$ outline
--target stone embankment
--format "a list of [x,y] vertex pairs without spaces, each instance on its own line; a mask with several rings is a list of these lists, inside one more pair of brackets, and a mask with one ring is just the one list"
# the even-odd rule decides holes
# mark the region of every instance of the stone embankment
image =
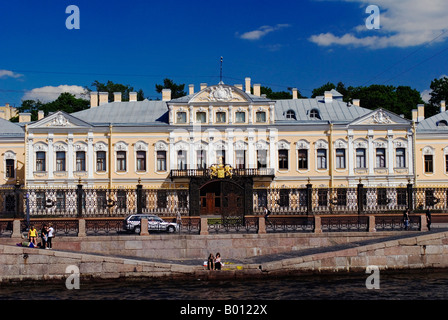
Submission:
[[[448,268],[448,231],[425,233],[398,233],[366,238],[354,233],[321,236],[323,235],[284,234],[280,235],[223,235],[221,240],[213,236],[188,236],[172,235],[172,239],[167,239],[163,236],[138,236],[138,240],[132,236],[110,237],[108,242],[102,237],[86,237],[82,243],[68,238],[59,238],[54,250],[20,247],[8,241],[2,241],[0,245],[0,282],[31,280],[60,280],[68,277],[67,266],[77,266],[81,279],[108,279],[127,278],[132,279],[165,277],[170,278],[239,278],[294,275],[309,273],[364,272],[369,265],[378,266],[380,270],[390,270],[440,268]],[[238,242],[240,247],[227,248],[221,252],[241,252],[240,254],[223,256],[227,263],[222,271],[206,271],[202,264],[207,252],[215,252],[218,246],[223,250],[225,245],[236,245]],[[174,246],[179,246],[174,252],[183,252],[184,256],[175,258],[156,254],[148,248],[148,244],[155,246],[160,245],[159,241],[164,242],[165,250],[158,247],[159,251],[171,252]],[[253,245],[256,241],[261,242],[260,246],[248,250],[247,244]],[[197,248],[189,251],[184,248],[188,245]],[[120,251],[123,244],[125,251]],[[114,252],[111,247],[117,247]],[[226,238],[229,242],[223,243]],[[267,249],[262,249],[265,244]]]

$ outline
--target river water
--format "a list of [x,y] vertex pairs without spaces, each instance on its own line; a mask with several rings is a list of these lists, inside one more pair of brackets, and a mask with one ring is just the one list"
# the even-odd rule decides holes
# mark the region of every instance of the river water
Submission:
[[80,288],[70,290],[66,288],[65,280],[53,283],[29,284],[10,284],[0,286],[0,300],[139,300],[241,300],[365,300],[448,300],[448,270],[438,271],[420,271],[388,272],[382,271],[379,275],[378,281],[379,289],[368,289],[365,284],[369,274],[355,274],[311,275],[270,279],[244,280],[203,280],[199,279],[178,281],[166,280],[124,281],[91,282],[81,279]]

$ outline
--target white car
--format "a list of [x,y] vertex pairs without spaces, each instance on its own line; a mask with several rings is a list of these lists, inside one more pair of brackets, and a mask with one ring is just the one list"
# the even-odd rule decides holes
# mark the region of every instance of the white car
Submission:
[[141,219],[145,217],[148,221],[148,231],[152,231],[165,232],[173,233],[179,231],[179,224],[172,222],[168,222],[155,215],[145,214],[134,214],[125,218],[123,226],[125,230],[133,232],[139,234],[141,231]]

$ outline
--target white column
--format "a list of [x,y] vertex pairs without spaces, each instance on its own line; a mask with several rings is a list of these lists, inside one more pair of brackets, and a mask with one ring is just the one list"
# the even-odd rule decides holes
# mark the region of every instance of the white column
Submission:
[[194,123],[194,117],[193,106],[191,106],[193,105],[189,106],[189,121],[190,125],[193,125]]
[[251,105],[249,105],[248,112],[248,122],[249,124],[253,124],[253,106]]
[[248,155],[248,168],[256,168],[255,147],[255,133],[253,129],[249,129],[248,132],[248,151],[247,149]]
[[226,163],[233,167],[235,166],[235,162],[234,139],[234,133],[232,129],[230,129],[226,131],[226,134],[227,136],[225,140],[227,141]]
[[68,136],[68,156],[67,154],[68,160],[68,178],[74,178],[73,170],[74,166],[74,157],[73,138],[73,133],[69,133]]
[[194,132],[192,131],[190,132],[189,143],[189,150],[187,168],[190,169],[195,169],[197,168],[196,161],[196,155],[194,141]]
[[214,151],[214,138],[212,132],[209,132],[209,134],[208,141],[209,141],[207,153],[207,166],[210,166],[217,163]]
[[228,110],[228,123],[229,125],[233,124],[233,106],[231,105],[229,105]]
[[28,164],[27,171],[27,179],[33,179],[34,177],[34,167],[35,157],[33,145],[33,135],[31,132],[28,136],[27,142],[28,144],[27,148],[28,146],[27,154],[28,152],[27,159],[27,166]]
[[349,129],[348,132],[348,165],[349,175],[352,176],[354,175],[354,167],[355,169],[354,156],[355,158],[353,140],[354,138],[352,129]]
[[409,175],[414,175],[414,162],[413,164],[414,159],[413,154],[414,156],[413,143],[413,135],[411,130],[409,130],[407,136],[407,153],[405,161],[406,161],[406,165],[408,168]]
[[277,170],[277,155],[278,153],[276,145],[277,139],[278,139],[277,132],[272,129],[270,129],[269,136],[269,162],[267,165],[268,168],[272,168],[276,170]]
[[388,160],[387,158],[388,164],[388,169],[389,175],[394,174],[394,160],[393,153],[394,155],[393,140],[393,130],[388,130],[387,136],[388,144],[388,156],[387,154]]
[[48,133],[48,150],[46,159],[47,163],[48,178],[51,179],[55,178],[54,177],[54,151],[53,142],[54,138],[53,133]]
[[368,172],[369,170],[369,175],[373,175],[374,173],[374,169],[375,161],[374,163],[375,158],[374,155],[373,136],[373,130],[368,130],[368,167],[369,165]]
[[208,124],[211,125],[213,124],[213,106],[210,105],[209,108],[209,117]]
[[176,162],[176,154],[174,144],[175,138],[174,140],[173,132],[170,132],[169,143],[169,168],[166,169],[169,171],[175,169],[177,169]]
[[94,168],[94,159],[93,140],[93,134],[94,133],[90,132],[88,134],[88,138],[87,157],[87,162],[88,160],[87,166],[88,174],[88,178],[91,179],[93,178]]

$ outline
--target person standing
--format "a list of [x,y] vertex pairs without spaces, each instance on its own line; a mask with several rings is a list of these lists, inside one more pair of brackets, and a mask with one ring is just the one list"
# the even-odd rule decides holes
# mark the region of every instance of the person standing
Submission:
[[431,215],[429,207],[426,212],[426,219],[428,231],[432,230],[430,229],[431,227]]
[[54,237],[55,230],[54,229],[51,223],[50,223],[48,228],[47,243],[47,247],[48,249],[52,249],[52,240]]
[[271,212],[267,207],[266,205],[265,208],[265,214],[264,216],[265,220],[265,224],[270,223],[270,221],[268,219],[269,215],[270,217]]
[[41,237],[42,241],[41,244],[41,248],[46,249],[48,249],[47,245],[48,237],[48,228],[46,224],[44,224],[42,229],[41,232]]
[[409,224],[409,209],[408,209],[404,212],[403,217],[403,221],[405,230],[408,230]]
[[38,231],[32,224],[28,232],[28,238],[30,243],[33,243],[34,247],[37,247],[37,241]]

